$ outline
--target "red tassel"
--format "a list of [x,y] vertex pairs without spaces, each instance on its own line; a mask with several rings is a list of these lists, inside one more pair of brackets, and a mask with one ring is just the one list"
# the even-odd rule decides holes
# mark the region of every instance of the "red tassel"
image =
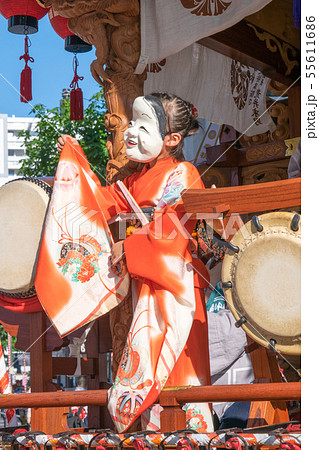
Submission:
[[21,72],[20,85],[20,98],[21,102],[27,103],[27,102],[32,100],[32,72],[30,67],[26,66],[25,67]]
[[28,36],[25,36],[25,53],[18,59],[24,59],[25,63],[25,66],[21,73],[20,84],[20,101],[26,103],[32,99],[32,73],[31,68],[27,65],[28,61],[34,62],[34,58],[30,57],[28,49],[31,44]]
[[81,90],[78,85],[78,80],[83,80],[84,77],[78,76],[77,72],[78,62],[76,55],[75,54],[73,63],[74,65],[74,77],[70,85],[71,89],[70,98],[70,120],[74,120],[76,121],[83,120],[83,94]]
[[81,88],[74,88],[71,90],[70,97],[70,120],[79,121],[79,120],[83,120],[83,94]]

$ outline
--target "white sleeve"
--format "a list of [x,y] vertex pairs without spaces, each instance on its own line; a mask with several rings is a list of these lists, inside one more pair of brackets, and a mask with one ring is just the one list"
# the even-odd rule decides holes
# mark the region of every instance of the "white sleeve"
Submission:
[[157,205],[156,209],[158,210],[162,209],[167,205],[173,205],[180,200],[182,191],[186,188],[186,169],[185,165],[181,163],[171,172],[168,178],[167,183],[163,191],[163,193]]

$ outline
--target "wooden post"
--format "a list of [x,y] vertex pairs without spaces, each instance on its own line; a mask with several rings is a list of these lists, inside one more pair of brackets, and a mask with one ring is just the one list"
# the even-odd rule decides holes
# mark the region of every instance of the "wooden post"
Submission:
[[[98,320],[98,327],[99,359],[99,389],[109,389],[112,385],[109,380],[107,374],[108,355],[112,349],[112,339],[109,319],[109,315],[106,315]],[[107,407],[106,402],[104,406],[100,406],[100,427],[113,429],[114,425]]]
[[134,74],[132,69],[132,73],[125,74],[110,72],[109,78],[103,85],[105,102],[107,107],[107,112],[105,115],[105,122],[106,130],[113,134],[108,139],[106,144],[109,155],[109,159],[106,170],[106,174],[108,182],[114,182],[118,179],[122,179],[138,170],[142,170],[143,164],[128,160],[126,154],[126,149],[124,141],[124,134],[132,115],[132,104],[135,98],[143,94],[143,79],[139,76]]
[[[85,345],[87,354],[94,358],[98,359],[99,355],[98,332],[98,322],[97,320],[89,333]],[[95,405],[90,405],[88,408],[88,423],[89,427],[96,428],[100,428],[100,410],[99,406]],[[99,383],[99,374],[98,369],[95,374],[88,375],[87,380],[87,390],[97,390],[100,388]]]
[[[247,336],[248,348],[253,349],[250,353],[256,383],[264,383],[281,382],[281,378],[276,355],[269,352],[269,350],[255,343],[252,339]],[[251,402],[251,403],[247,427],[270,425],[276,423],[281,423],[289,421],[289,417],[286,403],[282,401],[264,401],[262,402]]]
[[47,392],[47,383],[52,381],[52,353],[46,351],[46,316],[44,312],[30,313],[30,339],[31,337],[30,357],[32,369],[31,374],[31,392]]
[[[31,392],[49,392],[55,390],[57,386],[52,384],[52,353],[46,350],[46,314],[43,312],[37,312],[35,313],[30,313],[30,342],[31,384]],[[62,425],[64,414],[68,412],[68,408],[62,407],[47,410],[47,408],[31,408],[31,429],[40,431],[52,434],[60,432],[65,430],[65,426]]]
[[176,430],[186,429],[186,414],[179,403],[178,403],[174,394],[169,390],[164,389],[159,397],[159,402],[163,409],[160,415],[160,428],[162,433],[169,432]]

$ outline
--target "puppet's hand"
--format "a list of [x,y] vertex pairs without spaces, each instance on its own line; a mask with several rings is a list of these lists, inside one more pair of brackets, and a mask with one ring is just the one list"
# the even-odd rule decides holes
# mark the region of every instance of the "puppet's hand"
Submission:
[[68,135],[63,135],[58,138],[58,140],[57,149],[59,153],[61,153],[64,146],[66,142],[66,139],[67,137],[71,139],[71,143],[75,145],[79,145],[79,144],[76,138],[73,137]]
[[112,264],[115,265],[125,258],[124,247],[124,242],[123,240],[114,244],[111,249],[111,254]]

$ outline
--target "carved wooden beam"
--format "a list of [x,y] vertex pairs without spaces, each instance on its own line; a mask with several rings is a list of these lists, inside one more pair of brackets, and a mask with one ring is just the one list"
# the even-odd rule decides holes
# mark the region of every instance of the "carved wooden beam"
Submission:
[[[109,157],[109,161],[107,167],[107,181],[112,182],[122,179],[140,169],[142,165],[128,160],[126,156],[126,152],[123,135],[131,118],[131,112],[133,100],[138,96],[143,95],[143,77],[134,74],[132,68],[127,67],[126,71],[115,72],[109,71],[109,79],[103,83],[105,103],[106,101],[107,111],[105,115],[105,121],[106,129],[113,134],[108,138],[107,146]],[[117,58],[116,63],[119,63]]]
[[272,79],[288,85],[299,78],[300,74],[300,51],[291,45],[279,38],[244,20],[223,31],[200,40],[199,43],[209,48],[257,69],[261,71],[266,76]]
[[218,145],[206,148],[207,156],[207,164],[212,164],[216,167],[245,167],[258,164],[263,164],[266,162],[281,160],[289,157],[287,154],[287,146],[284,140],[279,140],[266,143],[260,145],[250,146],[246,148],[236,148],[232,144],[234,142],[228,142]]

